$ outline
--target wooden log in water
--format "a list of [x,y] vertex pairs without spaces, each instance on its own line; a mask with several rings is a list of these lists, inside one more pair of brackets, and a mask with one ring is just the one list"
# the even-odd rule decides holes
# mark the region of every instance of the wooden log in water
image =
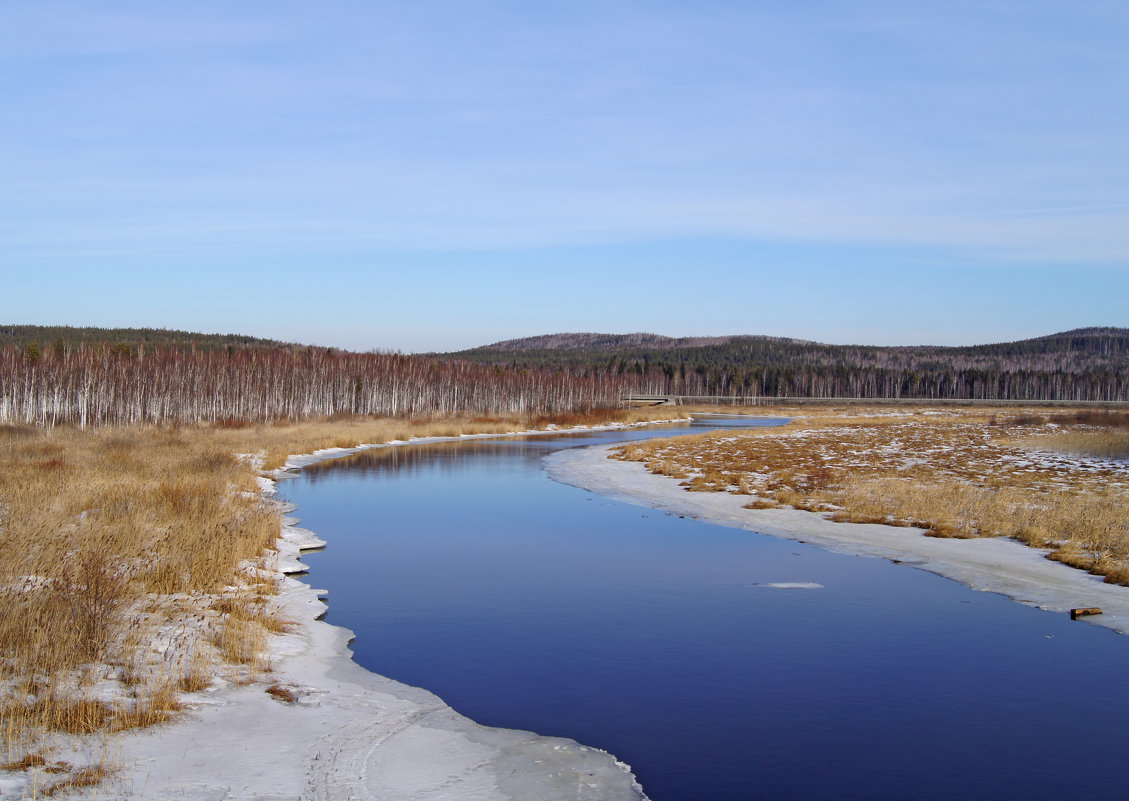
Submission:
[[1072,608],[1070,611],[1070,616],[1072,620],[1078,619],[1080,617],[1092,615],[1098,615],[1102,614],[1102,609],[1097,607],[1082,607],[1078,608]]

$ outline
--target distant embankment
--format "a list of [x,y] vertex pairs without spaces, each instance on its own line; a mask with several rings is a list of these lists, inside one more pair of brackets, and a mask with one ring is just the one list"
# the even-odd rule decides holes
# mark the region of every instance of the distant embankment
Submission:
[[1053,400],[1021,400],[938,398],[920,398],[790,397],[708,395],[665,395],[639,394],[624,396],[623,402],[638,405],[722,405],[745,406],[785,406],[800,405],[823,406],[860,405],[946,406],[1046,407],[1120,409],[1129,409],[1129,401]]

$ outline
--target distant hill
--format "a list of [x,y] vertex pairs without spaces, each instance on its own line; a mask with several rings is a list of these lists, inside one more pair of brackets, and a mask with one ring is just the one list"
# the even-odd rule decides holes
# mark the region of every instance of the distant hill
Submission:
[[665,360],[678,357],[737,365],[759,362],[780,363],[799,357],[805,362],[851,360],[894,362],[905,364],[937,360],[983,361],[1004,359],[1077,361],[1082,360],[1116,363],[1129,362],[1129,328],[1094,327],[1073,330],[1020,341],[972,346],[882,346],[836,345],[789,338],[747,335],[673,338],[649,333],[615,334],[589,333],[563,333],[509,340],[438,356],[490,363],[556,364],[565,363],[582,364],[609,359],[644,360]]
[[708,395],[783,395],[805,397],[914,397],[1047,400],[1129,400],[1129,328],[1095,327],[1067,331],[1022,341],[972,346],[885,346],[837,345],[766,336],[691,337],[678,339],[652,334],[568,333],[517,339],[448,354],[433,354],[439,358],[530,368],[548,368],[635,374],[641,391],[663,394]]
[[166,347],[208,350],[253,347],[267,348],[284,346],[288,343],[236,334],[207,334],[195,332],[150,328],[113,328],[23,325],[0,325],[0,347],[11,343],[23,348],[34,342],[44,349],[60,341],[70,348],[108,344],[114,346],[125,346],[135,350],[141,347],[161,346]]
[[588,333],[563,333],[508,340],[473,349],[463,353],[556,350],[642,348],[661,349],[727,344],[735,337],[714,337],[674,338],[648,333],[614,334]]

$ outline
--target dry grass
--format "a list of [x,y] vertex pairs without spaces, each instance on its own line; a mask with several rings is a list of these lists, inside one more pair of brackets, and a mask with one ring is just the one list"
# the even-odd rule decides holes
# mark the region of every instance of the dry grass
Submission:
[[19,760],[0,763],[0,770],[33,773],[29,787],[21,796],[34,798],[41,797],[51,797],[60,793],[99,785],[114,773],[104,756],[99,764],[77,767],[65,761],[50,761],[43,752],[30,753]]
[[44,755],[40,753],[32,753],[24,756],[18,760],[0,763],[0,770],[13,771],[22,771],[34,768],[46,766],[48,761]]
[[278,592],[277,584],[270,580],[259,580],[247,587],[230,592],[216,599],[208,608],[226,620],[255,624],[271,633],[284,633],[292,630],[296,622],[281,615],[271,602],[271,598]]
[[233,664],[250,666],[255,673],[269,670],[270,665],[265,653],[269,637],[267,630],[254,623],[228,617],[214,634],[212,642],[226,661]]
[[42,788],[41,793],[44,797],[51,797],[61,793],[83,788],[96,786],[102,783],[106,777],[112,772],[103,765],[95,765],[77,769],[67,766],[66,777],[56,782],[51,783]]
[[266,692],[276,698],[287,703],[294,703],[297,699],[297,695],[293,690],[278,684],[274,684],[266,689]]
[[[235,424],[177,428],[40,429],[24,426],[0,425],[0,540],[7,546],[0,567],[0,687],[0,714],[10,770],[33,769],[47,736],[104,734],[164,722],[181,709],[180,693],[201,691],[221,676],[234,681],[254,681],[271,668],[267,652],[270,637],[293,626],[274,607],[275,586],[267,557],[281,526],[278,510],[262,502],[257,470],[281,467],[290,454],[427,436],[509,432],[537,427],[682,417],[682,409],[628,411],[553,419],[508,417],[410,421],[345,417],[313,422],[250,426]],[[87,773],[71,771],[66,788],[77,787],[106,767]]]
[[1023,443],[1031,449],[1105,459],[1129,460],[1129,431],[1059,430],[1028,439]]
[[1039,433],[1020,442],[1022,446],[1030,450],[1067,454],[1104,459],[1129,460],[1129,414],[1111,411],[1081,411],[1040,415],[1023,415],[1018,423],[1028,427],[1037,427]]
[[153,686],[148,687],[135,698],[122,700],[117,703],[114,713],[107,726],[107,730],[112,733],[138,728],[143,728],[165,722],[171,719],[175,713],[184,708],[179,696],[179,683],[164,680]]
[[199,692],[211,686],[213,679],[210,661],[197,644],[184,660],[184,664],[177,682],[177,686],[182,692],[191,693]]
[[[0,453],[6,464],[0,476],[0,528],[7,548],[0,570],[0,590],[8,613],[0,620],[0,648],[4,654],[0,678],[22,691],[23,703],[4,707],[5,721],[16,715],[33,731],[42,728],[78,733],[111,727],[111,719],[123,717],[106,701],[73,702],[73,688],[102,677],[94,667],[101,664],[146,665],[152,640],[141,632],[169,622],[141,612],[144,599],[175,593],[215,594],[238,579],[243,561],[260,555],[275,542],[279,528],[278,513],[261,502],[253,469],[219,446],[206,431],[145,429],[80,432],[60,429],[0,437]],[[108,699],[138,691],[123,680],[121,689],[102,689]],[[141,699],[136,708],[152,707],[159,699]]]
[[797,420],[788,426],[637,443],[620,448],[621,458],[642,461],[655,473],[683,477],[688,490],[727,491],[755,496],[750,508],[788,506],[830,514],[834,520],[922,527],[935,536],[958,537],[1005,536],[1052,550],[1051,558],[1086,569],[1117,583],[1129,584],[1129,464],[1114,461],[1126,453],[1129,413],[1047,412],[1008,415],[996,409],[952,409],[903,411],[851,408],[824,411],[796,410]]

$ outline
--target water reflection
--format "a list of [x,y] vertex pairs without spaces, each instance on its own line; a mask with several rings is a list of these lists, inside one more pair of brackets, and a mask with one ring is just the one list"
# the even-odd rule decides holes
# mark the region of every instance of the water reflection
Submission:
[[345,472],[371,477],[378,476],[386,480],[410,480],[422,471],[450,473],[464,469],[467,464],[483,457],[489,458],[493,454],[515,455],[525,463],[534,463],[542,457],[544,450],[515,448],[513,442],[492,440],[486,441],[469,440],[464,442],[445,442],[418,444],[410,447],[397,447],[377,448],[360,452],[354,455],[311,465],[302,469],[302,473],[308,476],[310,482],[316,484],[321,480]]
[[409,447],[386,447],[369,449],[350,456],[319,462],[302,469],[302,473],[313,483],[328,475],[346,471],[368,476],[378,475],[389,480],[414,476],[421,470],[452,472],[464,469],[466,465],[484,458],[489,462],[492,455],[503,456],[525,466],[539,468],[540,459],[549,452],[563,448],[617,442],[623,442],[700,433],[705,430],[779,426],[789,422],[784,418],[758,418],[736,415],[699,415],[692,422],[679,422],[643,428],[596,431],[563,435],[533,435],[498,438],[465,438],[460,440],[414,444]]

